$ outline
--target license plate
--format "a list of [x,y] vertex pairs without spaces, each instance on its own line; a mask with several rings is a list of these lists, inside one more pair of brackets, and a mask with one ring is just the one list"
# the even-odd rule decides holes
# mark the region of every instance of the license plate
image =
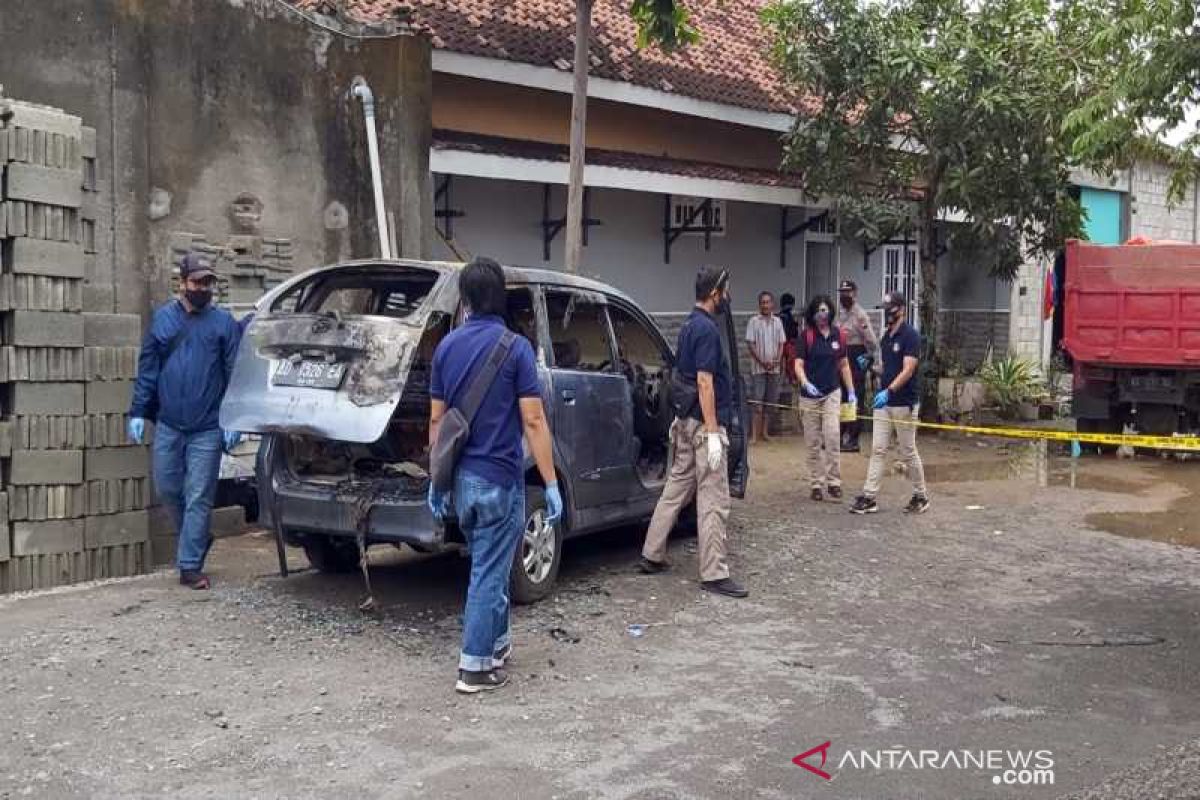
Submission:
[[320,361],[301,360],[296,362],[282,360],[274,375],[272,381],[273,385],[336,390],[340,385],[345,373],[345,364]]

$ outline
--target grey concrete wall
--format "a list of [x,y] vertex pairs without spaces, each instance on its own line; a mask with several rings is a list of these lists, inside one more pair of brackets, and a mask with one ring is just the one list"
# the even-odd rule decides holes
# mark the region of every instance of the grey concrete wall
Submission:
[[[96,0],[41,0],[37,3],[7,3],[0,17],[0,80],[7,96],[63,108],[97,130],[98,250],[88,271],[87,307],[94,310],[146,313],[173,290],[172,263],[189,247],[210,248],[221,257],[217,268],[230,279],[230,299],[244,301],[292,271],[348,257],[375,255],[376,240],[361,107],[346,94],[353,75],[365,75],[377,97],[386,202],[395,211],[400,235],[424,230],[400,220],[401,186],[427,186],[428,96],[406,104],[413,92],[428,91],[428,44],[411,36],[357,40],[322,31],[269,0]],[[421,242],[401,241],[403,250],[419,255]],[[415,126],[405,115],[426,116]],[[422,155],[402,159],[404,148]]]
[[1133,167],[1130,176],[1130,190],[1132,198],[1130,221],[1131,236],[1144,236],[1155,239],[1165,239],[1188,242],[1200,242],[1198,227],[1196,186],[1189,187],[1181,201],[1173,205],[1167,203],[1167,189],[1171,173],[1169,168],[1161,164],[1142,162]]

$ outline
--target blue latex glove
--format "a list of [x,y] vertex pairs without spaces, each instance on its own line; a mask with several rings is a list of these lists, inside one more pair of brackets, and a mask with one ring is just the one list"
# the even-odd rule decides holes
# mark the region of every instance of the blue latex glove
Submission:
[[445,519],[449,512],[449,493],[436,491],[431,481],[428,491],[427,500],[428,507],[435,518],[440,521]]
[[820,393],[816,386],[809,381],[806,380],[802,385],[803,392],[810,397],[819,397]]
[[868,370],[871,364],[871,357],[865,354],[860,354],[856,359],[859,370],[864,372]]
[[857,405],[857,397],[854,391],[850,390],[846,396],[845,402],[851,405]]
[[145,419],[140,417],[131,417],[127,423],[127,433],[129,438],[138,444],[142,444],[144,440],[145,430]]
[[546,486],[544,496],[546,504],[546,521],[551,524],[555,524],[561,519],[563,511],[563,499],[559,488],[557,482],[552,482]]
[[227,452],[231,451],[241,440],[241,433],[237,431],[222,431],[222,441],[224,450]]
[[882,408],[887,405],[890,398],[890,393],[887,389],[883,389],[876,394],[873,403],[873,408],[878,409]]

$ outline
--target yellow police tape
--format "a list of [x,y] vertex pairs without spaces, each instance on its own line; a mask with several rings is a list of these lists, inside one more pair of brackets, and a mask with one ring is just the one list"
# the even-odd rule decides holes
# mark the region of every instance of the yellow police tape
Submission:
[[[1165,436],[1128,434],[1089,433],[1057,430],[972,426],[888,418],[886,422],[895,425],[909,425],[922,428],[1005,438],[1048,441],[1071,442],[1112,446],[1125,446],[1165,450],[1200,451],[1200,436],[1181,435]],[[750,404],[787,410],[799,410],[797,406],[749,401]],[[859,416],[858,420],[874,420],[873,415]]]

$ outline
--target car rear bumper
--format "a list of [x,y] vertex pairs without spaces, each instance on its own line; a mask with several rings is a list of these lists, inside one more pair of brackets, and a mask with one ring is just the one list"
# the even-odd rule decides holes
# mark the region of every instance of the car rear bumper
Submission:
[[434,519],[423,499],[381,496],[367,497],[374,492],[366,486],[361,491],[327,488],[314,484],[276,479],[273,483],[275,501],[273,512],[278,515],[286,536],[291,539],[297,534],[316,534],[354,538],[364,529],[368,543],[405,543],[427,549],[440,547],[445,541],[443,526]]

